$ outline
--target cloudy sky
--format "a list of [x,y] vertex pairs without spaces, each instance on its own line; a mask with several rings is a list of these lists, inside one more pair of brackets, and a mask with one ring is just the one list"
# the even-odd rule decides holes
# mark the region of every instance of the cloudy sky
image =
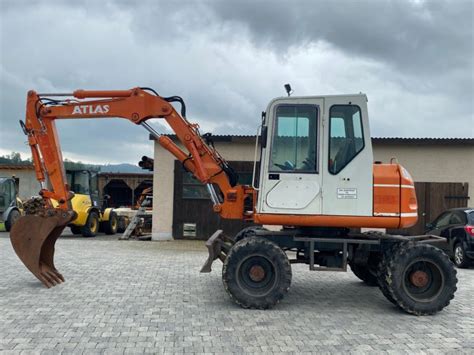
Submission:
[[[15,151],[30,154],[17,120],[23,119],[26,93],[30,88],[42,92],[67,92],[77,89],[125,89],[137,86],[151,86],[164,96],[181,95],[187,103],[189,119],[200,123],[202,130],[217,133],[254,134],[261,113],[271,98],[284,95],[283,84],[290,82],[296,95],[335,94],[365,92],[368,96],[372,135],[376,137],[474,137],[474,75],[473,2],[460,0],[442,1],[404,0],[340,1],[131,1],[96,1],[0,0],[1,9],[0,112],[0,155]],[[96,163],[136,162],[143,154],[152,155],[152,145],[145,130],[121,119],[57,122],[64,156],[70,159]]]

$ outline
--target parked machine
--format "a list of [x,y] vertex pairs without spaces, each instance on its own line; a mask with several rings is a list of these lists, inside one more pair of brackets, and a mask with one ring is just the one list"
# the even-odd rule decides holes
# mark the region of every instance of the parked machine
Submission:
[[[74,190],[74,196],[71,200],[71,206],[77,217],[68,224],[73,234],[81,234],[85,237],[94,237],[99,231],[108,234],[113,234],[117,233],[118,219],[117,215],[112,208],[107,208],[107,198],[101,204],[99,200],[98,180],[98,176],[97,172],[86,170],[66,170],[66,180],[72,192]],[[53,205],[58,206],[57,201],[53,201]]]
[[[440,249],[428,244],[442,238],[434,236],[406,237],[381,233],[350,233],[350,228],[407,228],[417,222],[417,203],[413,180],[407,170],[397,163],[373,164],[366,96],[362,94],[330,96],[285,97],[272,100],[262,116],[259,140],[260,171],[252,186],[237,184],[236,173],[215,148],[209,135],[201,136],[198,125],[187,121],[184,102],[180,96],[163,97],[149,87],[117,91],[77,91],[65,94],[39,94],[30,90],[27,99],[26,122],[21,125],[31,147],[37,178],[44,185],[40,193],[48,202],[51,197],[59,202],[57,207],[49,205],[42,211],[21,218],[12,230],[11,241],[19,257],[32,273],[49,288],[65,280],[53,265],[54,244],[63,229],[77,217],[71,202],[74,194],[67,183],[55,126],[55,119],[81,119],[97,117],[120,117],[141,125],[190,172],[206,186],[213,204],[213,210],[223,218],[244,220],[258,224],[284,226],[278,231],[270,231],[260,227],[246,228],[235,236],[226,236],[219,230],[206,242],[210,255],[201,272],[210,272],[212,262],[216,259],[223,261],[222,277],[225,289],[233,300],[245,308],[268,309],[280,301],[289,290],[292,276],[291,263],[307,263],[311,270],[346,271],[348,263],[357,276],[369,284],[377,284],[387,299],[409,313],[420,315],[436,313],[448,305],[456,290],[456,271],[448,257]],[[162,118],[167,122],[185,149],[178,147],[168,136],[157,133],[146,121],[152,118]],[[175,102],[181,103],[181,115],[171,104]],[[51,189],[44,184],[47,175],[51,184]]]
[[139,219],[132,223],[136,226],[130,231],[118,239],[126,240],[133,234],[136,238],[141,237],[145,234],[151,234],[152,225],[153,189],[151,186],[142,190],[134,206],[130,208],[126,207],[115,208],[114,211],[117,215],[118,219],[118,225],[117,232],[123,233],[127,230],[129,225],[134,219]]
[[10,231],[12,227],[18,220],[21,216],[23,212],[23,207],[22,202],[18,195],[16,184],[14,178],[0,177],[0,222],[4,223],[5,229],[6,231]]

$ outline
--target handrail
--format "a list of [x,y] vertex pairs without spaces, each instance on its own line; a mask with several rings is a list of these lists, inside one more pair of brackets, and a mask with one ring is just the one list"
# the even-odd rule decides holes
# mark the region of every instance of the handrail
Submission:
[[255,182],[256,166],[257,158],[258,146],[259,134],[261,134],[261,131],[263,124],[257,127],[256,141],[255,146],[254,160],[252,178],[252,188],[257,191],[260,189],[255,186]]

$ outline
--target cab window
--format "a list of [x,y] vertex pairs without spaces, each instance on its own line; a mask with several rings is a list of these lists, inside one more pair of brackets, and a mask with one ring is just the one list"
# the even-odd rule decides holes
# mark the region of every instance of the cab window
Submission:
[[270,171],[277,172],[302,172],[317,173],[317,161],[317,107],[310,105],[279,105],[276,110],[276,115],[274,124],[270,165]]
[[364,147],[364,142],[361,111],[358,105],[335,105],[330,108],[329,127],[329,154],[328,169],[331,174],[337,174],[347,166]]

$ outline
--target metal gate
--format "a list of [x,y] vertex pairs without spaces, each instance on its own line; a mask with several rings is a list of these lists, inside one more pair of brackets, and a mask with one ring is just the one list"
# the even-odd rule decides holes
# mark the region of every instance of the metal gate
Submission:
[[[218,214],[214,213],[212,203],[208,196],[206,188],[198,181],[192,178],[190,174],[185,171],[179,161],[175,161],[174,172],[174,192],[173,215],[173,236],[177,239],[195,239],[206,240],[218,229],[222,229],[227,235],[232,236],[242,229],[253,224],[239,220],[228,220],[221,218]],[[253,168],[253,162],[243,161],[234,161],[229,163],[239,175],[239,184],[250,184]]]
[[398,233],[408,235],[416,235],[423,234],[426,228],[426,224],[431,222],[442,212],[450,208],[463,207],[468,207],[469,203],[468,188],[468,183],[457,183],[419,182],[415,182],[415,186],[418,203],[418,221],[416,225],[408,229],[396,230],[388,230],[392,233]]

